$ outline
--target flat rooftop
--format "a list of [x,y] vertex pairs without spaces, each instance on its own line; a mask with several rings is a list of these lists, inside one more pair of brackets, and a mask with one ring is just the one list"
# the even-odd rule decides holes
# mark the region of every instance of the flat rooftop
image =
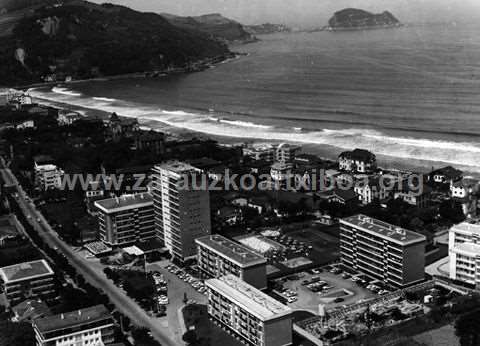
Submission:
[[465,233],[470,234],[474,234],[480,236],[480,224],[474,224],[466,222],[462,222],[462,223],[455,225],[450,228],[450,231]]
[[155,169],[161,169],[180,174],[181,173],[185,173],[193,171],[199,171],[198,169],[191,165],[185,162],[177,161],[169,161],[155,166]]
[[420,242],[426,241],[426,237],[420,234],[403,228],[398,226],[394,225],[360,214],[354,216],[348,217],[340,220],[341,223],[346,223],[358,227],[367,232],[380,237],[404,246]]
[[[40,333],[45,333],[68,328],[78,327],[84,324],[95,322],[112,318],[111,314],[105,306],[101,305],[92,306],[92,307],[47,317],[35,320],[34,324]],[[114,323],[111,321],[105,324]]]
[[124,195],[119,197],[101,200],[94,202],[95,206],[106,213],[112,213],[130,209],[148,206],[153,204],[153,196],[148,193],[140,193],[142,194]]
[[262,256],[256,253],[244,245],[238,243],[220,235],[209,235],[204,237],[198,238],[195,241],[215,252],[221,256],[228,259],[242,267],[246,267],[266,263],[266,259]]
[[46,261],[42,259],[42,260],[27,262],[22,263],[0,268],[0,276],[5,283],[12,283],[17,281],[21,281],[55,274]]
[[235,276],[230,274],[219,279],[210,279],[205,281],[206,285],[215,291],[217,291],[253,315],[264,321],[287,315],[291,313],[292,311],[289,307],[281,303]]
[[14,224],[13,216],[9,215],[5,216],[0,218],[0,239],[7,237],[15,236],[19,234],[17,227]]

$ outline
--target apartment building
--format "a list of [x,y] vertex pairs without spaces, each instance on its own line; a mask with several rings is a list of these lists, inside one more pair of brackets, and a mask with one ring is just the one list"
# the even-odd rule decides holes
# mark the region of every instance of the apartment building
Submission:
[[206,176],[199,170],[186,163],[173,161],[158,165],[153,168],[152,183],[152,190],[154,202],[154,210],[156,233],[177,260],[183,261],[196,256],[197,251],[194,239],[211,234],[210,204],[208,188],[197,180],[206,180]]
[[199,269],[207,276],[217,278],[230,274],[232,274],[258,289],[265,289],[267,286],[266,267],[267,263],[266,259],[243,245],[235,242],[220,235],[211,235],[195,239],[197,246],[197,260]]
[[34,158],[34,164],[35,180],[36,186],[42,190],[57,189],[61,187],[64,171],[55,165],[52,158],[48,156],[44,155],[39,155]]
[[285,143],[282,143],[276,148],[275,153],[275,161],[277,162],[289,164],[293,164],[294,161],[297,154],[301,149],[301,147],[299,146],[294,145]]
[[55,297],[54,272],[44,259],[40,260],[22,263],[0,268],[0,275],[2,290],[10,306],[13,306],[27,299],[34,298],[49,299]]
[[272,145],[264,145],[260,146],[250,147],[243,148],[243,155],[252,159],[252,160],[259,161],[273,162],[274,161],[275,151],[275,147]]
[[205,282],[208,289],[208,312],[211,318],[240,337],[244,343],[257,346],[283,346],[292,344],[292,310],[288,307],[284,305],[250,285],[234,275],[231,274],[220,278],[210,279]]
[[38,319],[33,322],[33,326],[36,338],[36,346],[50,346],[54,345],[63,346],[101,346],[110,344],[114,342],[114,321],[112,315],[104,305],[98,305],[92,307]]
[[360,214],[340,220],[340,245],[341,263],[348,267],[361,272],[394,287],[404,287],[423,280],[424,276],[425,252],[426,237],[420,234]]
[[449,231],[449,275],[451,279],[459,280],[472,285],[480,286],[480,224],[473,224],[466,222],[464,222],[452,227]]
[[146,240],[156,237],[154,218],[153,196],[148,193],[141,194],[125,195],[119,197],[96,201],[94,204],[97,211],[99,223],[100,239],[105,243],[111,246],[120,246]]

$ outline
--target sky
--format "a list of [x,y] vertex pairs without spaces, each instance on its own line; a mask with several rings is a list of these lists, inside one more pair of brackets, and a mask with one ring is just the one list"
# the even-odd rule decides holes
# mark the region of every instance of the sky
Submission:
[[225,16],[239,21],[245,24],[258,24],[267,22],[287,24],[296,27],[324,26],[334,12],[348,7],[359,8],[377,13],[387,10],[393,13],[403,23],[459,22],[480,20],[480,0],[89,0],[98,3],[107,2],[124,5],[142,11],[159,12],[167,12],[179,15],[199,15],[209,13],[220,13]]

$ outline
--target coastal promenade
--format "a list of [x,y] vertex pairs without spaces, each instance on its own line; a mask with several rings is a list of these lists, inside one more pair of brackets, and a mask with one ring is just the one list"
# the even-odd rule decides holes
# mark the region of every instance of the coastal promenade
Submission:
[[146,314],[144,310],[121,290],[112,283],[105,275],[94,270],[88,261],[77,253],[68,245],[60,239],[44,217],[36,208],[24,191],[11,171],[6,167],[4,159],[0,158],[0,172],[5,182],[11,185],[15,185],[17,194],[16,199],[25,216],[36,231],[49,246],[67,258],[70,264],[92,285],[104,291],[115,306],[121,313],[129,317],[133,324],[150,329],[153,337],[164,346],[179,346],[178,342],[174,341],[171,336],[168,327],[162,326],[159,319],[152,318]]

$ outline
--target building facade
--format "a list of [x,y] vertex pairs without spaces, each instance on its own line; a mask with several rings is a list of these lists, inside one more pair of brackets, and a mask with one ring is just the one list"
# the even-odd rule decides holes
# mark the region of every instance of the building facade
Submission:
[[111,246],[120,246],[146,240],[156,237],[154,218],[153,196],[148,193],[141,193],[143,194],[126,195],[119,197],[96,201],[94,204],[98,212],[98,216],[100,233],[100,239],[105,243]]
[[266,268],[267,262],[264,257],[254,252],[245,246],[235,242],[220,235],[210,235],[208,236],[199,238],[195,240],[197,247],[197,260],[199,269],[207,276],[217,278],[224,276],[228,274],[232,274],[258,289],[265,289],[267,285]]
[[409,204],[421,208],[425,208],[430,205],[431,193],[431,188],[421,182],[417,182],[415,183],[409,182],[406,178],[399,183],[393,194],[394,199],[400,199]]
[[25,300],[34,298],[49,299],[55,296],[54,272],[45,260],[37,260],[0,268],[0,275],[2,290],[10,306],[16,305]]
[[147,132],[149,133],[141,132],[134,136],[134,145],[137,150],[149,150],[157,155],[161,154],[165,152],[165,135],[162,133],[153,131]]
[[82,119],[82,115],[76,112],[71,111],[59,110],[57,118],[57,122],[59,126],[68,126],[81,119]]
[[275,161],[278,162],[282,163],[293,164],[296,156],[297,154],[301,149],[301,147],[295,145],[284,143],[282,143],[276,148],[275,153]]
[[48,156],[41,155],[34,158],[34,162],[35,182],[36,186],[42,190],[57,189],[61,187],[62,183],[62,178],[65,172],[54,164],[53,163],[53,159]]
[[240,337],[244,343],[257,346],[284,346],[292,344],[292,310],[288,307],[284,305],[233,275],[229,275],[216,279],[212,279],[205,281],[208,291],[208,312],[210,317],[225,328],[229,329],[236,335]]
[[153,167],[152,184],[152,190],[154,201],[155,226],[157,235],[176,259],[182,261],[195,257],[197,253],[195,239],[211,233],[210,205],[208,186],[202,187],[197,179],[207,178],[201,171],[188,164],[176,161],[172,161]]
[[453,226],[449,231],[449,275],[451,279],[459,280],[478,287],[480,287],[480,224],[473,224],[466,222]]
[[114,342],[114,321],[110,312],[102,305],[98,305],[92,307],[71,312],[37,319],[33,322],[33,326],[36,338],[36,346],[102,346],[110,344]]
[[355,184],[354,189],[355,194],[358,196],[358,199],[362,204],[367,205],[375,201],[379,201],[384,199],[388,197],[390,192],[386,188],[381,182],[380,177],[366,177],[365,179],[361,179]]
[[394,287],[404,287],[424,280],[425,248],[426,238],[422,235],[360,214],[346,218],[340,220],[340,245],[341,263],[347,267],[354,269]]
[[243,155],[252,159],[252,160],[269,162],[270,163],[274,161],[275,151],[275,147],[272,145],[265,145],[261,146],[249,147],[243,148]]
[[462,210],[465,216],[471,218],[476,217],[478,213],[477,211],[478,199],[480,187],[479,181],[475,179],[471,178],[463,178],[450,183],[450,194],[452,198],[462,206]]

